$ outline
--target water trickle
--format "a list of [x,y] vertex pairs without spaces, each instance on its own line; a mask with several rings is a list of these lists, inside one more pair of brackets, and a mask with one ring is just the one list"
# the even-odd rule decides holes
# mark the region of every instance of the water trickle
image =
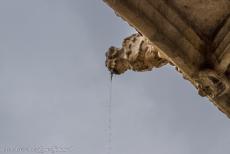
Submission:
[[112,72],[110,72],[110,78],[112,84],[112,81],[114,73]]
[[112,84],[113,74],[111,71],[110,76],[110,82],[109,95],[108,110],[108,149],[107,154],[111,154],[112,150]]

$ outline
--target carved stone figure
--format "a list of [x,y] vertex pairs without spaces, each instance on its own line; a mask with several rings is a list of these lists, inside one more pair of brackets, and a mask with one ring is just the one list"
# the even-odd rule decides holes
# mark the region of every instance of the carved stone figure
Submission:
[[129,69],[135,71],[149,71],[153,69],[151,68],[158,68],[168,63],[168,61],[159,53],[157,48],[145,37],[140,35],[141,34],[135,34],[125,39],[124,40],[122,44],[122,48],[110,47],[106,54],[106,65],[110,71],[116,74],[121,74],[128,70]]

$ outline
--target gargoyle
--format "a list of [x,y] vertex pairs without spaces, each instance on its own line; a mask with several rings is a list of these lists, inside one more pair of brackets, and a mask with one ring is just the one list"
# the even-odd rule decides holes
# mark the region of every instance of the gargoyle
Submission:
[[114,73],[115,74],[121,74],[128,70],[139,71],[149,71],[153,69],[151,68],[158,68],[165,65],[170,62],[158,51],[158,49],[146,38],[138,33],[136,34],[131,35],[133,36],[128,37],[124,40],[122,44],[122,48],[110,47],[106,54],[106,65],[110,72]]

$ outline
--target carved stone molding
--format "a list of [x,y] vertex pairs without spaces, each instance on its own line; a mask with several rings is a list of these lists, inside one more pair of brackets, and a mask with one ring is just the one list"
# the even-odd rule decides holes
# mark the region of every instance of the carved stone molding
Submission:
[[[115,0],[103,0],[114,9],[117,14],[125,20],[138,31],[141,35],[134,35],[124,40],[128,44],[123,43],[122,48],[111,48],[107,54],[107,59],[106,63],[108,68],[120,74],[129,69],[136,71],[141,71],[150,70],[155,67],[159,67],[167,63],[175,65],[185,78],[191,82],[198,90],[200,95],[206,96],[223,112],[230,117],[230,82],[230,20],[230,0],[206,0],[204,1],[198,0]],[[135,37],[139,38],[131,42]]]

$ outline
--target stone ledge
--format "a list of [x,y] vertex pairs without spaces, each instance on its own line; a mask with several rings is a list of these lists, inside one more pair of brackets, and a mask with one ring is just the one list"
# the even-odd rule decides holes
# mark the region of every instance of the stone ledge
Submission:
[[[175,6],[170,6],[167,0],[161,0],[157,1],[153,0],[103,0],[115,10],[115,12],[125,20],[151,42],[158,50],[171,64],[175,65],[186,78],[198,89],[200,94],[207,97],[222,111],[228,116],[230,116],[230,108],[229,75],[228,77],[230,58],[230,33],[229,31],[230,27],[229,14],[228,10],[222,11],[216,6],[218,10],[214,10],[208,14],[219,12],[218,13],[213,20],[209,19],[207,24],[202,22],[202,19],[207,19],[207,17],[194,16],[194,19],[189,17],[191,21],[197,22],[196,25],[202,24],[201,30],[207,26],[207,29],[215,29],[216,36],[214,36],[214,30],[207,30],[203,36],[199,33],[199,27],[191,25],[185,19],[187,14],[179,14],[174,10]],[[187,1],[189,8],[190,1],[186,0],[171,0],[177,4],[183,1],[183,5],[185,5]],[[225,0],[221,0],[220,7],[225,3],[230,9],[230,1]],[[212,11],[212,7],[210,3],[215,2],[212,0],[207,0],[209,7],[208,11]],[[192,7],[195,8],[195,5],[199,5],[198,1],[196,0]],[[203,3],[200,11],[206,11]],[[213,26],[208,23],[215,23]],[[200,14],[201,16],[205,14]]]

